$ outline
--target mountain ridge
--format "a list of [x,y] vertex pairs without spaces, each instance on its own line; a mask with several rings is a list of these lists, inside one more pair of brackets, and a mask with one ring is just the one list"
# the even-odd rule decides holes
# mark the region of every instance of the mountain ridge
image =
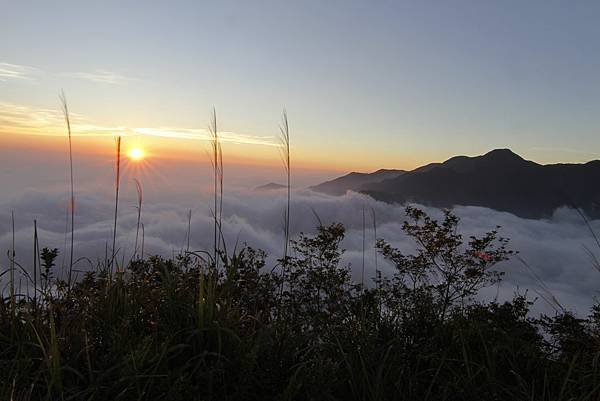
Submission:
[[[495,149],[485,154],[473,157],[465,156],[455,156],[441,163],[432,163],[394,176],[381,179],[366,173],[362,177],[363,183],[354,187],[345,189],[367,194],[378,200],[390,203],[403,203],[412,202],[437,207],[452,207],[457,205],[486,207],[497,210],[509,212],[521,217],[530,218],[542,218],[551,216],[555,209],[562,206],[580,207],[588,216],[595,218],[600,217],[600,188],[596,188],[592,183],[600,181],[600,160],[595,160],[584,163],[563,163],[543,165],[523,158],[509,149]],[[324,184],[336,182],[337,195],[343,194],[344,176],[310,188],[318,191]]]

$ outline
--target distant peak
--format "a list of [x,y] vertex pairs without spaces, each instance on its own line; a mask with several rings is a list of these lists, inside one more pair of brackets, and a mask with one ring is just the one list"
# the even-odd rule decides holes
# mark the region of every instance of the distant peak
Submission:
[[285,188],[287,188],[286,186],[278,183],[270,182],[270,183],[256,187],[255,190],[256,191],[268,191],[277,190]]
[[392,169],[383,168],[373,172],[373,174],[377,174],[394,173],[398,173],[405,172],[404,170]]
[[495,149],[482,156],[485,158],[491,159],[514,160],[524,160],[522,157],[515,153],[511,150],[507,148],[502,148],[504,149]]

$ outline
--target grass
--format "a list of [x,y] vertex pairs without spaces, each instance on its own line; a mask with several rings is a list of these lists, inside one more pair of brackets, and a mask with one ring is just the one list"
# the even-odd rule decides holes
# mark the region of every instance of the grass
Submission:
[[[134,178],[134,182],[136,187],[137,199],[137,203],[136,207],[137,213],[136,228],[136,232],[134,248],[134,253],[132,259],[139,259],[138,248],[138,243],[141,224],[143,199],[143,189],[141,184],[139,180]],[[142,257],[143,259],[143,254]]]
[[70,201],[69,205],[70,215],[70,244],[69,253],[70,251],[69,260],[68,281],[69,287],[72,281],[72,277],[74,258],[74,227],[75,223],[74,218],[75,203],[74,188],[73,163],[72,138],[70,118],[67,100],[63,90],[59,96],[61,103],[67,129],[68,139],[69,161],[70,194]]
[[[284,235],[283,256],[281,260],[281,271],[282,277],[290,272],[287,272],[288,266],[288,252],[290,237],[290,222],[291,200],[291,159],[290,136],[289,125],[287,112],[284,108],[282,115],[282,122],[280,126],[280,155],[286,178],[286,208],[284,211]],[[284,280],[281,280],[281,286],[280,291],[283,292],[283,286]]]
[[284,244],[283,263],[285,264],[287,259],[290,235],[290,220],[291,198],[291,159],[290,136],[289,125],[287,112],[284,108],[282,115],[282,123],[280,127],[280,147],[282,163],[286,177],[286,209],[284,213],[284,238],[285,236]]
[[213,259],[215,262],[215,267],[218,267],[219,254],[221,250],[222,236],[222,217],[223,195],[223,184],[224,174],[223,165],[222,148],[218,130],[216,109],[213,108],[209,130],[211,138],[211,160],[213,171],[213,178],[214,182],[213,189],[214,204],[212,213],[214,218],[214,240]]
[[117,252],[116,247],[117,229],[118,209],[119,197],[120,183],[121,161],[121,138],[119,135],[116,139],[116,144],[115,163],[116,167],[115,184],[115,195],[114,216],[113,233],[111,257],[110,265],[111,269],[111,275],[115,264],[115,260]]

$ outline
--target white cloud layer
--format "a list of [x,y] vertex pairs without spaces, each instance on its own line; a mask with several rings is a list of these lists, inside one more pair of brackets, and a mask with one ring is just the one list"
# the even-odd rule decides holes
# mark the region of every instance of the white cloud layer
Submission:
[[[466,236],[483,233],[501,225],[501,235],[511,239],[510,248],[517,250],[530,267],[526,267],[516,258],[498,265],[498,269],[507,273],[500,287],[487,289],[484,294],[488,299],[498,296],[500,300],[511,298],[517,290],[521,292],[528,290],[531,297],[537,297],[536,292],[548,298],[548,291],[565,307],[583,315],[588,313],[600,287],[600,272],[596,271],[584,249],[584,245],[600,254],[588,230],[575,211],[564,209],[557,210],[550,220],[527,220],[510,214],[477,207],[457,207],[454,212],[461,217],[460,230]],[[296,191],[293,196],[292,213],[292,229],[294,237],[300,232],[313,233],[317,222],[315,212],[324,223],[343,222],[347,228],[347,236],[342,245],[346,250],[344,261],[351,264],[356,279],[362,264],[362,208],[375,210],[378,222],[377,234],[402,250],[410,252],[415,244],[400,230],[405,217],[403,207],[379,202],[358,194],[350,193],[341,197],[331,197],[307,191]],[[282,233],[285,196],[276,192],[266,193],[241,192],[227,195],[224,200],[224,232],[229,248],[245,243],[265,250],[271,255],[270,264],[281,255],[283,239]],[[4,252],[10,248],[10,211],[15,210],[16,224],[17,262],[30,267],[33,220],[37,218],[41,245],[66,249],[66,194],[30,190],[0,206],[5,216],[0,222],[0,248]],[[86,257],[95,260],[103,258],[106,246],[112,242],[112,197],[90,193],[81,193],[76,196],[76,216],[75,251],[76,257]],[[187,209],[165,197],[143,207],[146,253],[170,256],[185,248],[187,231]],[[136,223],[135,194],[125,193],[120,204],[118,235],[118,246],[121,253],[129,257],[133,251]],[[212,248],[212,228],[209,197],[204,196],[193,210],[191,232],[191,247],[195,250]],[[373,276],[375,259],[373,229],[368,217],[366,233],[366,267],[368,276]],[[553,313],[552,306],[540,298],[533,307],[535,312]],[[379,267],[390,275],[394,270],[379,257]],[[425,208],[432,216],[441,216],[441,210]],[[600,233],[600,221],[592,221],[592,228]],[[78,268],[89,269],[88,262],[81,262]],[[0,265],[7,268],[3,260]]]

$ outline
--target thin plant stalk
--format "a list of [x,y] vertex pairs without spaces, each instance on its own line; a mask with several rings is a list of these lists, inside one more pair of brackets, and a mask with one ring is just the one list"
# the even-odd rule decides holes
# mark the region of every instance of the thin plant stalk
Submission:
[[209,132],[211,136],[211,143],[213,175],[214,183],[213,187],[214,203],[213,215],[214,219],[214,238],[213,257],[216,269],[218,266],[218,258],[220,250],[220,243],[222,235],[222,215],[223,193],[223,164],[221,144],[218,131],[216,110],[214,107],[209,128]]
[[134,178],[134,182],[136,186],[137,195],[138,203],[136,207],[137,209],[137,214],[136,233],[134,251],[134,258],[138,258],[138,244],[140,228],[143,198],[143,191],[140,181]]
[[365,265],[365,261],[366,243],[366,227],[365,208],[363,204],[362,211],[362,259],[361,280],[361,287],[364,292]]
[[142,261],[144,257],[144,250],[145,236],[145,232],[144,225],[145,224],[141,223],[142,236],[141,247],[141,257]]
[[[221,144],[219,142],[219,155],[218,153],[219,159],[219,219],[218,217],[219,225],[219,240],[224,242],[222,228],[222,222],[223,200],[223,193],[224,187],[223,183],[224,177],[224,172],[223,157]],[[223,242],[223,246],[225,245]],[[220,243],[219,248],[220,250]]]
[[9,264],[9,277],[10,287],[9,291],[11,312],[11,316],[14,317],[15,313],[15,293],[14,270],[15,264],[14,260],[15,256],[15,226],[14,211],[11,211],[12,240],[10,253]]
[[288,117],[285,108],[282,114],[282,123],[280,127],[281,156],[286,176],[286,192],[287,198],[284,223],[284,234],[285,238],[284,247],[284,265],[287,264],[287,260],[289,243],[290,219],[291,197],[291,168],[290,139]]
[[187,235],[186,240],[187,238],[186,252],[189,253],[190,247],[191,226],[191,220],[192,212],[191,208],[188,212],[188,220]]
[[117,228],[118,206],[120,183],[120,170],[121,148],[121,138],[119,135],[116,140],[116,169],[115,192],[115,202],[114,215],[113,238],[112,246],[111,267],[111,274],[112,274],[116,253],[116,244]]
[[280,155],[286,176],[286,193],[287,197],[286,202],[286,208],[284,214],[284,248],[281,277],[282,276],[280,292],[280,296],[283,292],[284,278],[287,270],[289,246],[290,228],[291,191],[291,163],[290,140],[289,125],[287,111],[284,109],[282,113],[282,122],[280,126]]
[[[377,245],[377,226],[376,213],[374,208],[371,208],[372,219],[373,225],[374,240],[375,248]],[[375,272],[377,280],[377,284],[378,286],[378,281],[380,277],[380,274],[378,266],[378,252],[375,252],[374,257]]]
[[64,116],[67,127],[68,136],[69,154],[70,182],[70,189],[71,195],[69,204],[71,217],[70,220],[71,224],[70,249],[69,267],[68,276],[68,287],[70,291],[72,276],[74,253],[74,203],[75,205],[74,190],[73,165],[72,141],[72,137],[69,113],[67,101],[64,92],[61,92],[60,97]]
[[[380,287],[381,273],[378,266],[378,252],[375,248],[374,259],[375,273],[376,281],[375,279],[377,299],[379,300],[378,305],[378,314],[381,314],[381,306]],[[373,224],[374,242],[374,247],[377,248],[377,222],[375,209],[371,207],[372,220]]]
[[37,275],[39,252],[38,243],[37,220],[34,219],[34,233],[33,256],[33,262],[34,278],[33,287],[34,285],[33,292],[33,299],[34,309],[37,308]]

